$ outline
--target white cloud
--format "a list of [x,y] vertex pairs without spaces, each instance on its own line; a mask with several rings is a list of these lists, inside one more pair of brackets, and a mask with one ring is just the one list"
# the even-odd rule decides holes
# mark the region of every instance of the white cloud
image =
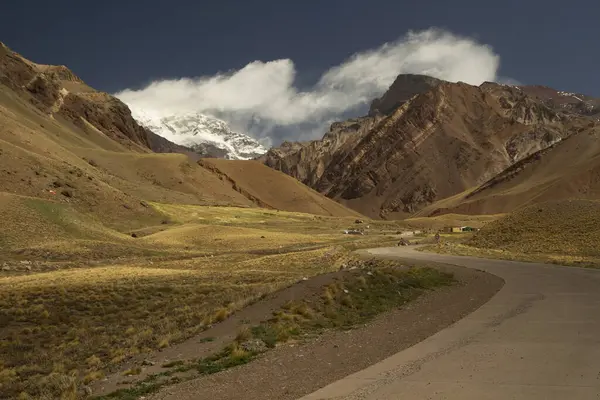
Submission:
[[270,138],[277,142],[283,139],[306,139],[320,137],[324,132],[324,124],[328,121],[346,116],[384,93],[398,75],[402,73],[424,74],[450,81],[460,81],[477,85],[483,82],[496,80],[499,63],[499,58],[490,47],[479,43],[474,40],[437,29],[431,29],[420,32],[411,32],[397,41],[384,44],[378,48],[355,54],[343,63],[326,71],[312,88],[300,89],[294,86],[296,72],[293,60],[285,59],[266,62],[255,61],[236,71],[208,77],[187,78],[157,81],[139,90],[125,90],[115,95],[134,109],[142,109],[147,112],[163,115],[192,112],[199,112],[220,117],[228,122],[236,129],[248,132],[258,138]]

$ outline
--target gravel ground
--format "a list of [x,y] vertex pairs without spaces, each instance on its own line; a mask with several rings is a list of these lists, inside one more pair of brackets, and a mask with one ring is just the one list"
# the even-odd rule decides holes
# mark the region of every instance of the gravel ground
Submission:
[[249,364],[165,388],[156,394],[146,397],[147,400],[196,400],[209,399],[234,400],[297,399],[330,383],[365,368],[421,341],[457,321],[478,308],[493,296],[503,286],[503,280],[493,275],[484,272],[458,267],[445,266],[441,268],[454,272],[461,284],[429,292],[401,308],[384,314],[370,323],[349,331],[332,331],[303,343],[289,343],[278,347]]

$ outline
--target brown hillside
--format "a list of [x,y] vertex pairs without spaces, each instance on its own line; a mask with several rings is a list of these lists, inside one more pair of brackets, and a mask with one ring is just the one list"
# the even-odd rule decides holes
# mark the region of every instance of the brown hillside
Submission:
[[[418,75],[410,79],[398,79],[388,94],[382,97],[388,105],[394,104],[392,93],[398,93],[400,107],[387,116],[380,114],[333,125],[329,133],[321,140],[303,144],[289,144],[270,151],[261,159],[267,165],[292,175],[322,193],[368,216],[390,218],[405,217],[441,199],[447,198],[484,183],[513,164],[575,132],[589,129],[590,118],[551,108],[538,98],[530,96],[518,88],[488,83],[477,88],[463,83],[433,82],[425,81],[417,85]],[[400,86],[409,81],[409,87],[402,91]],[[406,100],[407,94],[416,94]]]
[[526,205],[548,201],[574,198],[589,199],[600,199],[600,145],[598,139],[600,135],[600,124],[591,121],[587,128],[515,164],[479,187],[454,197],[434,204],[421,211],[420,215],[435,215],[448,213],[491,214],[509,212]]
[[[0,191],[49,201],[74,207],[78,212],[99,218],[102,223],[122,231],[159,223],[165,218],[146,202],[179,204],[220,205],[252,207],[271,202],[278,209],[292,211],[308,210],[325,215],[355,215],[341,206],[320,206],[332,202],[313,192],[297,201],[293,190],[270,193],[265,189],[250,198],[234,188],[217,174],[199,166],[184,154],[155,154],[149,147],[162,147],[167,151],[181,151],[137,124],[124,104],[108,94],[94,91],[66,68],[35,64],[12,52],[5,46],[0,46],[0,152]],[[273,175],[268,180],[275,187],[287,187],[290,179],[282,174]],[[241,177],[236,177],[239,186],[256,186],[240,182]],[[297,184],[296,192],[309,191]],[[273,198],[281,195],[280,203]]]
[[231,185],[233,189],[243,194],[254,201],[258,206],[281,210],[289,210],[320,215],[339,216],[358,216],[359,214],[324,196],[297,181],[296,179],[267,167],[258,161],[238,161],[219,159],[201,159],[198,164],[219,176]]
[[530,206],[485,225],[471,240],[469,244],[475,247],[497,249],[523,254],[537,253],[542,254],[553,254],[587,256],[600,256],[600,202],[585,200],[565,200],[546,202]]

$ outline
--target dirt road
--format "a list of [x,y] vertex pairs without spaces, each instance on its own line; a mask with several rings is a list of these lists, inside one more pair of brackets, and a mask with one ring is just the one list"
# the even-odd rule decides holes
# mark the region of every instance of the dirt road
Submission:
[[397,247],[371,250],[371,254],[383,257],[406,258],[453,264],[486,271],[505,279],[505,285],[490,301],[464,319],[417,344],[357,373],[351,375],[302,398],[302,400],[333,399],[391,400],[398,399],[424,400],[429,399],[467,400],[508,399],[587,399],[600,400],[600,271],[578,268],[450,256],[417,252],[412,248]]
[[[401,307],[382,314],[370,322],[357,326],[350,330],[331,330],[310,339],[287,343],[277,347],[250,363],[164,388],[160,392],[147,396],[145,400],[240,400],[295,400],[329,384],[381,361],[417,343],[460,320],[487,302],[504,284],[503,280],[491,274],[466,268],[430,263],[421,263],[443,269],[454,274],[459,283],[424,293],[415,300]],[[319,289],[325,276],[320,276],[289,288],[247,308],[221,325],[214,326],[221,332],[205,332],[210,335],[227,337],[228,328],[234,336],[239,330],[240,319],[268,318],[272,313],[272,307],[278,310],[281,298],[289,295],[305,297]],[[165,353],[197,353],[204,345],[196,342],[184,343],[182,348],[170,349]],[[412,261],[405,265],[422,264]],[[303,288],[305,283],[312,287]],[[156,360],[159,367],[163,362]]]

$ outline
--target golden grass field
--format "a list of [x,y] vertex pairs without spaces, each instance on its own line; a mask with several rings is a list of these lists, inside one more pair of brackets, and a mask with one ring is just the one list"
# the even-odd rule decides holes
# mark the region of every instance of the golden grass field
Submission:
[[[176,360],[172,360],[162,365],[160,372],[143,376],[111,392],[99,394],[98,400],[126,400],[135,399],[158,390],[171,384],[198,378],[203,375],[213,374],[229,368],[250,362],[261,354],[278,345],[290,341],[298,342],[332,329],[351,329],[359,325],[363,325],[383,312],[389,311],[415,299],[429,290],[456,283],[453,274],[429,267],[399,268],[395,262],[371,261],[366,269],[347,270],[337,276],[336,280],[322,286],[316,292],[294,301],[289,301],[274,309],[270,318],[254,325],[244,325],[238,330],[234,340],[230,341],[218,352],[202,357],[196,357],[186,354]],[[139,367],[132,367],[122,372],[120,376],[138,376],[145,372]],[[257,341],[263,346],[247,348],[248,341]]]
[[429,246],[426,250],[453,254],[513,260],[522,260],[536,262],[548,262],[557,264],[590,267],[600,267],[600,202],[591,200],[563,200],[542,203],[529,206],[487,224],[472,237],[466,237],[458,243],[443,243],[438,246]]
[[133,355],[162,348],[190,337],[252,301],[306,277],[337,270],[352,249],[394,244],[400,224],[393,222],[365,222],[367,234],[363,236],[343,235],[342,229],[356,227],[355,218],[328,217],[256,208],[222,207],[149,203],[155,212],[163,216],[168,223],[139,229],[137,238],[106,227],[92,216],[81,214],[72,206],[21,196],[2,194],[2,218],[14,227],[0,236],[5,261],[10,267],[0,272],[0,360],[0,391],[27,398],[48,399],[71,393],[82,382],[87,384],[102,377],[107,370]]
[[[133,354],[159,349],[190,337],[244,305],[301,279],[336,269],[352,248],[392,243],[399,224],[373,222],[367,236],[343,235],[341,230],[352,227],[359,214],[315,192],[289,176],[253,161],[228,162],[206,159],[203,166],[180,154],[155,154],[138,143],[127,141],[126,132],[116,132],[114,126],[123,126],[121,116],[109,113],[108,95],[97,94],[94,112],[101,113],[107,126],[94,125],[81,114],[75,121],[55,112],[52,116],[32,105],[36,101],[25,91],[20,93],[0,84],[0,319],[0,398],[75,399],[78,385],[99,379],[105,372]],[[94,92],[73,82],[64,82],[66,90]]]

